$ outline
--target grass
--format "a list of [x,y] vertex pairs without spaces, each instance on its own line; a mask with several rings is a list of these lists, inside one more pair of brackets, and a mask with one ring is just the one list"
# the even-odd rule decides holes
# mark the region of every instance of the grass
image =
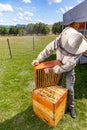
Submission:
[[[76,73],[75,92],[75,107],[77,115],[77,119],[72,119],[69,114],[65,114],[61,121],[59,123],[56,128],[53,128],[44,123],[44,122],[35,115],[33,111],[32,104],[31,91],[32,91],[34,87],[33,68],[31,64],[32,60],[36,58],[39,53],[47,44],[48,43],[53,40],[56,36],[50,35],[48,36],[36,36],[34,37],[35,43],[35,49],[33,52],[32,43],[32,36],[18,37],[9,37],[9,38],[11,45],[13,57],[12,59],[9,58],[9,54],[8,47],[6,41],[7,37],[0,37],[0,130],[76,130],[87,130],[87,73],[86,68],[87,70],[87,65],[77,65],[76,68]],[[49,58],[51,59],[55,58],[55,54],[53,54],[53,56]]]

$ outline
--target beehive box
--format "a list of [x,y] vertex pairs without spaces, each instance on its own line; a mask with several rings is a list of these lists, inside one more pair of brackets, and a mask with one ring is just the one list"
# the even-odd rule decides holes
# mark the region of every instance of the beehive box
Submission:
[[51,73],[47,74],[44,72],[44,68],[48,67],[52,67],[56,65],[61,65],[60,61],[56,60],[52,61],[46,62],[44,62],[35,67],[34,74],[35,79],[35,83],[36,87],[35,88],[32,92],[32,97],[33,109],[36,115],[40,118],[45,122],[50,125],[50,126],[55,127],[63,116],[65,112],[67,99],[67,93],[68,93],[67,89],[64,88],[57,85],[60,77],[60,75],[58,74]]

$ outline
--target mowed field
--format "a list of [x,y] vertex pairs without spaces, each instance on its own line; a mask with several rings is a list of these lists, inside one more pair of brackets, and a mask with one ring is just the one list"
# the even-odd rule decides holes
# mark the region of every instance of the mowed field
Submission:
[[[0,130],[87,130],[87,65],[77,65],[75,69],[76,73],[75,92],[75,109],[77,114],[77,118],[76,119],[72,119],[68,113],[64,115],[64,116],[59,123],[55,129],[51,127],[46,124],[34,114],[32,106],[32,101],[31,92],[34,88],[35,87],[34,80],[34,69],[31,63],[44,48],[48,43],[55,39],[56,35],[48,35],[46,36],[26,36],[20,37],[12,36],[6,37],[8,36],[2,37],[1,35],[0,40]],[[7,39],[8,37],[12,53],[12,58],[10,58],[10,56],[8,46]],[[53,55],[48,60],[55,59],[55,53],[53,53]],[[65,87],[65,79],[63,82],[63,86]]]

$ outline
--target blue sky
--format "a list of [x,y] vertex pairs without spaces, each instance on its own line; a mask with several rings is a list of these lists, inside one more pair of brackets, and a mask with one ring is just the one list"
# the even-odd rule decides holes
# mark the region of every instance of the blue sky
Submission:
[[85,0],[0,0],[0,25],[11,25],[22,24],[35,23],[42,22],[48,24],[52,24],[56,22],[64,20],[63,19],[63,14],[80,3],[84,1]]

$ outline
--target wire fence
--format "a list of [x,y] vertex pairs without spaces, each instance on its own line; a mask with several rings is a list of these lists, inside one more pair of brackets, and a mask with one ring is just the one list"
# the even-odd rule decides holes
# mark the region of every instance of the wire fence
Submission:
[[51,35],[53,36],[49,35],[51,36],[8,36],[10,37],[2,36],[0,38],[0,63],[1,63],[6,60],[9,59],[10,59],[26,55],[30,55],[31,54],[32,56],[33,52],[35,52],[39,51],[39,53],[42,49],[43,48],[45,47],[47,43],[54,39],[55,36]]
[[34,37],[8,37],[10,38],[4,37],[0,37],[0,61],[3,60],[5,60],[9,58],[13,58],[15,56],[21,55],[25,55],[30,53],[30,51],[34,51],[35,48]]

